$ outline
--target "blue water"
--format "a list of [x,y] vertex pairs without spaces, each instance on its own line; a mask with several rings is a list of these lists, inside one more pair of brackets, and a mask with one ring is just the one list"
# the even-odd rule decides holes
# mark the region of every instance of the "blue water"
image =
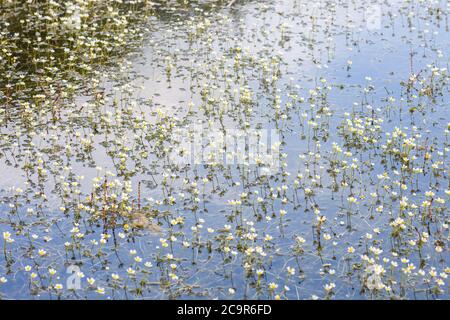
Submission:
[[[353,8],[353,23],[344,19],[349,4],[341,1],[313,12],[314,23],[305,10],[312,9],[306,1],[239,2],[232,8],[218,8],[204,14],[178,9],[182,18],[150,19],[148,33],[140,52],[130,57],[130,69],[105,71],[103,86],[108,100],[99,110],[94,110],[94,121],[89,123],[86,111],[80,112],[80,120],[68,125],[85,133],[95,133],[91,125],[109,111],[116,116],[109,131],[100,126],[95,136],[94,167],[85,159],[76,159],[57,154],[71,169],[62,172],[56,167],[42,186],[48,202],[30,198],[41,186],[25,186],[23,170],[2,164],[2,174],[6,177],[0,231],[11,231],[16,242],[8,246],[13,260],[10,266],[4,256],[0,256],[0,276],[5,276],[9,282],[0,285],[0,292],[3,298],[58,298],[58,292],[44,288],[49,284],[66,283],[68,265],[77,264],[85,275],[80,291],[59,293],[61,298],[121,299],[214,298],[261,299],[265,298],[302,299],[320,298],[353,299],[389,298],[448,299],[448,282],[443,277],[442,293],[436,294],[417,273],[422,268],[427,273],[435,267],[439,278],[448,265],[448,209],[446,204],[433,221],[423,222],[419,215],[407,219],[412,227],[398,245],[392,237],[390,223],[399,216],[399,198],[384,196],[384,211],[377,213],[369,195],[379,189],[377,175],[385,173],[394,181],[402,166],[398,160],[383,159],[381,146],[390,138],[385,135],[398,127],[411,136],[415,125],[421,140],[433,145],[433,159],[443,159],[441,175],[433,177],[428,164],[418,179],[416,195],[410,193],[416,181],[408,182],[408,191],[395,188],[396,192],[420,206],[431,187],[437,196],[446,199],[448,163],[445,157],[449,145],[444,134],[448,121],[448,77],[443,70],[442,96],[437,95],[435,101],[421,96],[426,109],[410,116],[405,87],[401,86],[414,72],[428,80],[430,65],[447,69],[449,41],[447,22],[428,15],[427,7],[440,7],[446,20],[449,12],[445,1],[416,3],[410,9],[401,4],[378,4],[384,14],[379,28],[369,30],[363,19],[365,6],[361,1]],[[177,127],[189,130],[201,127],[216,130],[242,128],[244,120],[251,128],[265,130],[278,128],[286,165],[262,180],[258,178],[262,171],[239,163],[215,167],[192,163],[185,167],[170,170],[167,157],[156,155],[156,137],[140,143],[160,128],[150,126],[159,121],[158,107],[170,118],[159,122],[162,127],[172,119]],[[126,180],[115,167],[120,150],[101,146],[106,138],[114,143],[123,139],[133,160],[128,160],[127,167],[140,169],[131,179],[132,197],[136,206],[138,182],[142,181],[142,203],[159,212],[155,219],[162,227],[162,235],[140,230],[121,239],[122,226],[106,231],[112,236],[104,246],[92,245],[91,240],[99,240],[104,229],[99,220],[92,222],[90,215],[83,210],[78,220],[80,230],[85,233],[78,250],[66,251],[63,243],[70,241],[76,203],[91,195],[93,177],[104,179],[104,172],[94,168],[100,166],[117,174],[120,183]],[[352,154],[347,163],[356,158],[363,171],[355,174],[352,191],[359,203],[349,208],[349,189],[333,191],[333,180],[329,172],[333,142]],[[338,127],[352,115],[364,119],[374,116],[384,120],[379,130],[379,141],[369,150],[348,146]],[[383,249],[377,264],[388,258],[382,280],[391,290],[372,291],[365,288],[365,267],[361,257],[372,246]],[[60,212],[61,196],[52,192],[59,174],[86,176],[80,184],[81,196],[74,196],[67,217]],[[305,98],[286,111],[287,119],[277,119],[273,106],[277,95],[283,110],[292,94]],[[420,252],[407,246],[406,237],[415,238],[414,229],[429,232],[429,239]],[[130,124],[117,120],[118,110],[137,123],[146,118],[151,129],[135,132]],[[245,87],[252,91],[252,111],[247,116],[237,96]],[[17,197],[18,213],[8,213],[15,198],[5,189],[12,185],[23,188],[27,195]],[[50,132],[59,134],[58,143],[79,146],[78,142],[68,142],[73,132],[65,132],[63,124]],[[242,213],[235,216],[228,200],[239,199],[244,191],[250,200],[241,206]],[[227,223],[231,226],[230,255],[219,251],[228,232],[220,232]],[[28,264],[37,272],[42,289],[30,290]],[[198,182],[200,203],[196,204],[183,181]],[[327,220],[317,243],[315,206]],[[401,272],[401,258],[406,258],[417,267],[408,278]],[[279,75],[266,86],[263,79],[267,70],[270,78],[274,60],[279,62]],[[261,247],[267,255],[245,255],[244,246]],[[234,50],[239,47],[243,65],[233,72]],[[216,110],[227,100],[231,107],[220,122]],[[298,236],[304,237],[303,253],[297,256],[293,252]],[[313,118],[317,125],[318,150],[308,123]],[[41,216],[27,215],[26,208],[43,205]],[[170,264],[175,262],[178,280],[168,280]],[[172,235],[178,239],[170,246],[163,248],[159,238],[169,239]],[[188,32],[203,24],[209,25],[190,40]],[[146,159],[140,159],[141,146],[155,152]],[[211,104],[202,100],[202,88],[210,90]],[[294,182],[298,174],[303,174],[302,187],[296,191]],[[410,10],[417,15],[412,21],[413,30],[408,27],[407,15]],[[171,226],[170,220],[184,217],[184,226]],[[142,279],[148,281],[141,294],[134,291]],[[264,197],[267,213],[255,202],[258,196]],[[321,86],[318,97],[310,103],[311,90]],[[443,253],[435,252],[435,242],[444,240]],[[52,169],[52,153],[44,155],[47,168]],[[333,294],[327,295],[323,286],[334,282]],[[44,248],[50,255],[38,258],[36,248]],[[265,273],[257,286],[256,269],[263,269]],[[139,270],[135,279],[127,274],[128,267]],[[258,234],[255,240],[245,239],[242,235],[249,232]],[[162,201],[170,196],[178,199],[172,206]],[[315,194],[306,200],[304,188],[311,188]],[[329,107],[330,115],[317,112],[322,105]],[[49,266],[58,272],[53,280],[48,277]],[[121,279],[116,286],[110,276],[116,272]],[[287,277],[287,266],[296,268],[295,275]],[[271,281],[278,285],[273,293],[267,289]],[[389,268],[390,260],[398,261],[399,268]],[[167,56],[173,67],[167,76]],[[95,278],[95,285],[88,286],[87,277]],[[194,104],[191,115],[187,112],[189,101]],[[351,229],[345,215],[351,210]],[[346,252],[350,245],[356,250],[352,256]],[[172,254],[176,260],[165,261],[166,254]],[[95,291],[98,286],[106,289],[103,295]],[[272,192],[278,194],[275,201],[268,200]],[[316,175],[320,176],[317,186],[311,181]],[[46,235],[53,238],[49,243],[41,239]],[[143,258],[141,263],[133,261],[135,255]],[[285,37],[281,35],[281,24],[285,24]],[[210,180],[205,187],[202,180],[206,175]],[[37,240],[30,240],[30,234],[40,235]],[[324,240],[324,233],[332,235],[331,240]],[[182,247],[183,240],[189,242],[190,248]],[[166,147],[176,144],[166,138]],[[374,88],[367,93],[363,90],[370,85]],[[266,233],[274,238],[264,242]],[[248,269],[244,265],[251,260],[253,265]],[[380,229],[378,236],[373,233],[374,227]],[[227,83],[224,64],[230,76]],[[201,224],[198,232],[190,228]],[[280,219],[280,210],[288,213]],[[410,52],[414,53],[411,70]],[[163,184],[165,172],[169,183]],[[319,100],[322,90],[328,93]],[[152,267],[142,266],[148,260]],[[186,193],[185,201],[178,193]],[[42,147],[50,142],[41,140]]]

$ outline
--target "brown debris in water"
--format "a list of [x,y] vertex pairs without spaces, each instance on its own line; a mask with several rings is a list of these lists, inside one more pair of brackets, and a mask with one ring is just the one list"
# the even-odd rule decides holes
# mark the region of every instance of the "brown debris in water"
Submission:
[[163,232],[163,230],[161,226],[153,222],[151,218],[147,217],[145,213],[140,211],[136,211],[131,214],[131,223],[134,228],[140,229],[144,229],[150,231],[150,232],[159,234]]

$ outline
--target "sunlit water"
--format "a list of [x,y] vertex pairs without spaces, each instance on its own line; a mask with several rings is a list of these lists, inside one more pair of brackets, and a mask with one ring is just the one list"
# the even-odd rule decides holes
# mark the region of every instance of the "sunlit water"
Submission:
[[[448,291],[448,127],[448,2],[440,1],[374,3],[329,1],[313,7],[309,1],[239,1],[230,8],[221,4],[201,11],[196,5],[167,7],[145,23],[146,31],[135,52],[113,59],[112,67],[99,67],[99,85],[87,77],[81,91],[59,111],[55,120],[46,112],[31,130],[24,113],[2,114],[2,207],[0,231],[9,233],[14,242],[4,241],[4,251],[0,258],[0,295],[5,298],[85,298],[106,299],[178,298],[385,299],[448,299]],[[227,157],[228,149],[213,150],[214,162],[198,155],[214,142],[219,143],[222,135],[233,138],[237,131],[247,141],[255,132],[268,135],[274,166],[257,165],[254,153]],[[67,290],[73,278],[67,271],[79,270],[80,288]],[[200,130],[211,140],[195,144]],[[136,215],[151,225],[136,224]]]

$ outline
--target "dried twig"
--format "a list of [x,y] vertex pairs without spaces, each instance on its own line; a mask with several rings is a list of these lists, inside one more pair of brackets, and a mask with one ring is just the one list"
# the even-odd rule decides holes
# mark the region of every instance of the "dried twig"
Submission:
[[228,3],[227,7],[231,7],[236,1],[237,0],[232,0]]

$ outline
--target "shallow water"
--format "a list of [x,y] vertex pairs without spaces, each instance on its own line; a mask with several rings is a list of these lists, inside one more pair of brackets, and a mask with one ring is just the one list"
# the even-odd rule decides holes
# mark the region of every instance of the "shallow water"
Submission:
[[[160,11],[138,25],[145,35],[133,43],[134,51],[109,58],[112,62],[83,80],[80,90],[57,111],[44,111],[31,126],[23,108],[2,111],[1,137],[2,209],[0,231],[10,233],[15,242],[4,241],[4,253],[0,258],[0,276],[8,281],[0,285],[0,294],[5,298],[84,298],[107,299],[177,298],[386,299],[448,299],[448,137],[448,5],[447,1],[370,2],[325,1],[314,7],[307,1],[239,1],[229,9],[218,1],[217,6],[203,8],[201,4],[162,6]],[[161,232],[133,227],[133,217],[143,213],[150,222],[159,225]],[[260,134],[265,145],[243,151]],[[257,165],[257,158],[274,162]],[[76,290],[67,289],[79,280]],[[16,102],[33,98],[23,95]],[[216,160],[207,159],[208,150]],[[77,269],[84,274],[69,274]],[[232,148],[236,154],[226,157]]]

